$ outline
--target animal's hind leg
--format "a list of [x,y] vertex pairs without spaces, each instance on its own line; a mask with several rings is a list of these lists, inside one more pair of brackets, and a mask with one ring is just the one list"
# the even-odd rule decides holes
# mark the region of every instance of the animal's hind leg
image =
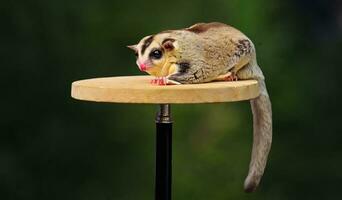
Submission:
[[217,81],[237,81],[238,79],[238,78],[234,72],[228,72],[228,73],[221,75],[220,75],[214,80]]
[[238,70],[236,74],[238,78],[243,80],[250,79],[255,79],[259,80],[259,79],[263,80],[264,78],[263,74],[261,70],[257,64],[255,60],[253,60],[244,66],[239,70]]
[[228,67],[225,68],[222,73],[213,80],[216,81],[236,81],[240,79],[239,75],[238,77],[236,73],[247,65],[249,60],[250,60],[250,55],[244,55],[242,56],[238,56],[232,57],[228,63]]

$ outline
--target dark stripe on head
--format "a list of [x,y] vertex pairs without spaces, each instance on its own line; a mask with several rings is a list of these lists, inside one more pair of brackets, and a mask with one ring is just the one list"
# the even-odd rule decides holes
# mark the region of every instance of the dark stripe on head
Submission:
[[144,42],[141,49],[141,55],[143,55],[146,49],[151,43],[153,41],[153,37],[155,36],[151,35],[153,36],[148,37]]

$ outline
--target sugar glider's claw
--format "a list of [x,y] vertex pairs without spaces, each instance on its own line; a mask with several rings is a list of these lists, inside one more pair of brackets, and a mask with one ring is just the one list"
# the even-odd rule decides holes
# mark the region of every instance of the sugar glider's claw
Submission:
[[155,78],[151,80],[150,83],[154,85],[157,84],[158,84],[159,80],[159,78]]

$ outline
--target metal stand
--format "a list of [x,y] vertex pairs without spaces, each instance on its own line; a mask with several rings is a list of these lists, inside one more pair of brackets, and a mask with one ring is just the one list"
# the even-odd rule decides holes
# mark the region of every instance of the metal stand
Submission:
[[158,112],[156,118],[156,165],[155,188],[155,200],[171,200],[171,193],[172,171],[172,123],[170,109],[170,104],[161,104]]

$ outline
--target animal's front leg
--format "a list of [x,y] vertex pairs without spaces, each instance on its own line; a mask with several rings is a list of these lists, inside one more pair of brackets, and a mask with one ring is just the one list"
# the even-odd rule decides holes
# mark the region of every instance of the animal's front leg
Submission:
[[166,77],[157,77],[151,80],[151,84],[156,85],[177,85],[181,84],[181,83],[171,80],[170,80]]
[[153,77],[155,78],[151,79],[150,83],[153,85],[157,85],[159,83],[160,77]]

